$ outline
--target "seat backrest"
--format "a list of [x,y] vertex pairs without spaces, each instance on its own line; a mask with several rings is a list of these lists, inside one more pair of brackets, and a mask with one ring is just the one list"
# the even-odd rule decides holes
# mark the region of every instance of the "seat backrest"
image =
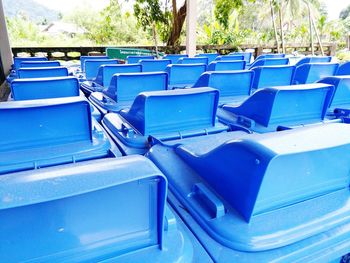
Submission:
[[334,124],[263,134],[256,134],[242,139],[229,141],[202,155],[197,155],[184,145],[177,148],[177,152],[190,168],[197,172],[210,186],[248,222],[255,216],[298,203],[342,189],[348,189],[349,180],[350,140],[350,125],[336,123]]
[[334,85],[335,89],[335,90],[330,106],[331,110],[332,109],[336,108],[337,106],[346,105],[350,108],[350,76],[335,76],[331,77],[327,77],[320,80],[319,82],[331,85]]
[[128,63],[126,64],[134,64],[139,62],[140,60],[145,59],[155,59],[155,57],[154,56],[144,55],[138,55],[136,56],[127,56],[126,62]]
[[22,68],[18,69],[18,77],[21,78],[38,78],[57,77],[61,77],[68,76],[68,69],[65,67],[37,67],[35,68]]
[[113,75],[119,73],[132,73],[141,72],[142,70],[142,66],[138,64],[112,64],[108,65],[102,65],[99,67],[97,75],[95,81],[98,84],[102,86],[107,87],[110,85]]
[[295,66],[299,66],[306,63],[324,63],[331,62],[332,58],[331,56],[308,56],[310,57],[305,57],[299,60],[295,65]]
[[235,106],[225,105],[223,108],[237,115],[246,117],[265,127],[270,127],[287,125],[292,126],[319,122],[323,120],[327,111],[329,105],[334,91],[334,86],[318,83],[319,84],[296,85],[261,89],[254,93],[239,106]]
[[57,77],[55,78],[31,79],[15,79],[11,84],[11,90],[12,96],[14,100],[27,100],[42,99],[53,98],[68,97],[79,96],[79,82],[77,78],[73,77]]
[[109,260],[115,256],[135,252],[150,247],[163,247],[166,201],[167,181],[163,174],[148,160],[144,157],[135,155],[121,158],[108,158],[101,160],[89,161],[78,164],[63,165],[1,176],[0,180],[2,185],[0,192],[1,196],[10,196],[16,199],[10,202],[2,199],[0,203],[0,214],[2,221],[0,228],[1,233],[0,262],[22,262],[42,260],[48,262],[62,262],[66,260],[78,262],[83,261],[95,262]]
[[146,59],[144,60],[140,60],[139,64],[142,66],[142,72],[150,72],[165,71],[165,70],[167,66],[168,65],[172,63],[170,59],[161,59],[157,60],[151,59]]
[[206,57],[201,57],[197,56],[199,57],[187,58],[189,57],[179,58],[179,59],[177,63],[180,64],[206,64],[207,66],[208,62],[208,58]]
[[220,97],[236,96],[249,95],[251,90],[254,77],[254,72],[249,70],[242,71],[223,71],[207,72],[203,73],[193,87],[193,88],[198,87],[209,87],[213,88],[218,89],[220,93]]
[[195,57],[204,57],[208,58],[208,63],[206,64],[208,64],[215,60],[218,55],[219,57],[219,54],[217,53],[199,53],[201,54],[196,54]]
[[240,61],[244,60],[244,56],[242,55],[226,55],[222,56],[218,56],[215,60],[218,61]]
[[292,83],[295,71],[295,66],[258,66],[251,69],[255,72],[255,75],[253,85],[253,89],[257,89],[265,87],[282,86],[291,85]]
[[250,70],[251,69],[258,66],[266,66],[283,65],[288,65],[289,63],[289,59],[287,58],[261,58],[263,59],[258,59],[253,62],[250,66]]
[[272,54],[264,54],[260,55],[255,59],[257,60],[262,59],[277,58],[285,58],[285,54],[276,54],[270,53]]
[[215,61],[211,62],[208,66],[208,71],[219,71],[236,70],[244,70],[245,68],[246,62],[245,60],[237,61],[232,61],[218,60],[220,61]]
[[20,68],[27,68],[44,67],[54,67],[61,66],[60,62],[58,61],[24,61],[20,63]]
[[182,89],[165,91],[149,92],[145,92],[138,95],[129,110],[122,110],[119,114],[143,135],[155,135],[165,133],[210,128],[215,126],[216,116],[216,110],[218,105],[219,91],[211,88],[197,88],[195,89]]
[[176,64],[178,62],[179,58],[188,57],[188,55],[186,54],[168,54],[164,56],[163,59],[170,59],[171,61],[170,65],[171,64]]
[[336,74],[339,64],[337,63],[306,63],[296,67],[295,73],[294,77],[293,84],[302,84],[313,83],[325,77],[333,76]]
[[102,91],[108,96],[113,99],[117,102],[121,102],[130,101],[130,105],[140,92],[165,90],[167,89],[168,77],[165,72],[144,72],[142,73],[121,73],[115,74],[112,78],[110,86],[106,90]]
[[231,55],[242,55],[244,56],[244,60],[245,60],[247,64],[251,64],[250,63],[252,57],[252,53],[250,52],[232,52],[228,54]]
[[205,72],[206,70],[206,65],[204,64],[172,64],[167,66],[166,71],[167,72],[169,76],[168,83],[170,87],[175,86],[183,87],[184,86],[188,85],[192,85],[197,81],[201,74]]
[[97,77],[98,71],[100,66],[104,65],[117,64],[119,63],[118,60],[114,59],[86,59],[84,63],[85,67],[85,76],[87,80],[92,80]]
[[337,75],[350,75],[350,61],[346,62],[341,64],[340,65],[336,74]]
[[47,57],[14,57],[14,62],[13,66],[15,70],[18,70],[19,69],[22,62],[26,62],[43,61],[48,61]]
[[80,64],[82,72],[85,72],[85,61],[87,60],[91,60],[98,59],[96,60],[105,59],[109,59],[109,57],[107,56],[81,56],[80,59]]

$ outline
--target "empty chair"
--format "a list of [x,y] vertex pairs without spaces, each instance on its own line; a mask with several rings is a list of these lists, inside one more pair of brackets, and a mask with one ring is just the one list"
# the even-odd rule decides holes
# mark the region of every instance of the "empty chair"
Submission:
[[88,80],[92,80],[97,77],[98,71],[100,66],[104,65],[117,64],[119,63],[118,60],[114,59],[95,59],[89,60],[91,59],[86,59],[84,63],[85,67],[85,79]]
[[296,67],[295,73],[294,77],[293,84],[302,84],[313,83],[325,77],[333,76],[336,74],[339,64],[337,63],[306,63]]
[[217,53],[199,53],[201,54],[196,54],[195,57],[204,57],[208,58],[208,63],[206,64],[208,64],[215,60],[219,54]]
[[322,122],[325,118],[326,113],[334,92],[334,87],[330,85],[318,83],[320,84],[312,84],[287,86],[259,89],[253,94],[239,105],[231,105],[227,104],[223,106],[223,110],[218,112],[218,116],[220,121],[231,126],[232,129],[240,128],[255,132],[261,133],[270,132],[282,129]]
[[289,59],[287,58],[265,58],[267,59],[261,58],[263,59],[258,59],[253,62],[249,67],[249,69],[251,69],[258,66],[267,66],[284,65],[288,65],[289,63]]
[[196,83],[194,84],[193,88],[198,87],[210,87],[219,90],[220,94],[219,103],[219,107],[223,104],[228,103],[232,104],[241,102],[249,96],[251,92],[254,76],[254,71],[245,70],[243,71],[223,71],[207,72],[203,73]]
[[81,71],[84,72],[85,72],[85,61],[88,60],[94,60],[94,59],[98,60],[103,59],[103,60],[108,59],[110,58],[107,56],[81,56],[80,59],[80,63]]
[[144,55],[139,55],[135,56],[127,56],[126,63],[129,64],[133,64],[137,63],[141,60],[146,59],[155,59],[155,57],[154,56]]
[[269,54],[262,54],[257,57],[256,60],[263,59],[278,58],[285,58],[286,55],[284,54],[276,54],[273,53]]
[[338,69],[336,75],[350,75],[350,61],[340,64]]
[[176,64],[180,58],[188,57],[188,55],[186,54],[168,54],[164,56],[163,59],[169,59],[171,60],[171,64]]
[[219,61],[227,61],[225,60],[234,61],[238,61],[245,60],[245,57],[242,55],[225,55],[223,56],[219,56],[214,60]]
[[185,89],[164,91],[144,92],[138,95],[134,101],[130,109],[126,109],[122,110],[118,113],[110,113],[106,114],[102,121],[104,127],[122,150],[124,154],[144,154],[149,147],[151,142],[149,136],[153,137],[157,140],[168,141],[188,137],[192,137],[227,131],[227,126],[220,124],[216,121],[216,112],[219,96],[219,92],[211,88],[196,88],[194,89]]
[[142,67],[142,72],[150,72],[165,71],[167,65],[172,64],[171,60],[169,59],[161,59],[157,60],[153,59],[147,59],[143,60],[143,59],[139,61],[139,63]]
[[119,112],[120,110],[131,106],[134,100],[139,93],[147,91],[167,90],[168,77],[165,72],[152,72],[143,73],[123,73],[115,74],[112,79],[109,87],[101,92],[94,92],[90,95],[89,100],[100,110],[102,114],[106,114],[108,112]]
[[176,63],[179,64],[203,64],[207,65],[208,63],[208,58],[206,57],[196,57],[188,58],[190,57],[185,57],[183,58],[179,58],[178,62]]
[[258,89],[266,87],[280,86],[284,86],[291,85],[293,81],[293,79],[295,72],[295,66],[257,66],[259,67],[255,67],[251,70],[253,70],[255,74],[253,85],[253,89]]
[[41,61],[47,61],[49,60],[45,57],[14,57],[14,61],[13,68],[14,70],[18,70],[20,67],[22,62],[33,62],[38,61],[36,62]]
[[36,78],[55,77],[59,77],[68,76],[68,69],[65,67],[59,66],[61,67],[46,67],[26,68],[21,68],[17,70],[19,79],[20,78]]
[[58,61],[25,61],[20,63],[20,68],[27,68],[44,67],[54,67],[61,66],[60,62]]
[[228,54],[231,55],[242,55],[244,56],[244,60],[245,60],[247,64],[250,64],[252,57],[252,53],[250,52],[232,52]]
[[309,57],[304,57],[300,59],[300,60],[296,62],[295,66],[299,66],[306,63],[324,63],[331,62],[332,58],[331,56],[307,56]]
[[211,62],[208,66],[208,71],[219,71],[236,70],[244,70],[246,66],[246,61],[243,60],[239,61],[229,61],[221,60],[219,61],[215,61]]
[[138,64],[106,64],[108,65],[103,65],[99,66],[97,74],[93,80],[87,81],[82,82],[80,86],[83,92],[88,95],[92,92],[97,91],[101,91],[109,86],[111,82],[111,80],[114,74],[121,73],[130,73],[141,72],[142,70],[142,66]]
[[169,76],[168,83],[168,89],[180,88],[191,87],[197,81],[201,74],[205,72],[206,70],[206,65],[204,64],[172,64],[167,66],[166,71],[167,72]]
[[156,164],[168,179],[170,192],[169,199],[173,206],[206,249],[215,262],[320,262],[332,262],[350,251],[349,237],[350,211],[349,173],[350,151],[350,125],[336,123],[312,127],[306,127],[293,130],[262,134],[248,134],[240,132],[231,132],[178,140],[171,145],[159,143],[153,146],[146,156]]

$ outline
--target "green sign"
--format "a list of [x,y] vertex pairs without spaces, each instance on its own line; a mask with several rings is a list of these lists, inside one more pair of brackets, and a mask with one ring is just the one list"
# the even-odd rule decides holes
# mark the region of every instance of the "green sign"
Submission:
[[[143,49],[131,48],[119,48],[110,47],[106,48],[106,53],[109,58],[112,58],[126,60],[127,56],[136,56],[140,55],[153,56],[151,55],[156,56],[156,52],[152,50]],[[158,52],[159,57],[160,56],[164,56],[164,53],[160,52]]]

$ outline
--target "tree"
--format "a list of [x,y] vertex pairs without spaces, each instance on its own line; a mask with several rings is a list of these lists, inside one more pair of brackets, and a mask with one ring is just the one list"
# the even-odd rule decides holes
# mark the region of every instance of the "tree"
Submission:
[[340,19],[344,20],[348,17],[350,16],[350,5],[349,5],[341,11],[339,17]]

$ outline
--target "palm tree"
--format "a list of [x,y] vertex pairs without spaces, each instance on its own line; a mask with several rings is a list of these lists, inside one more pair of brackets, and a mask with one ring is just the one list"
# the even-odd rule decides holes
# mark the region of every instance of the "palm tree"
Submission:
[[277,52],[280,53],[279,39],[278,38],[277,29],[275,21],[275,15],[274,10],[275,2],[274,0],[270,0],[270,6],[271,12],[272,24],[273,24],[275,40],[277,48]]

